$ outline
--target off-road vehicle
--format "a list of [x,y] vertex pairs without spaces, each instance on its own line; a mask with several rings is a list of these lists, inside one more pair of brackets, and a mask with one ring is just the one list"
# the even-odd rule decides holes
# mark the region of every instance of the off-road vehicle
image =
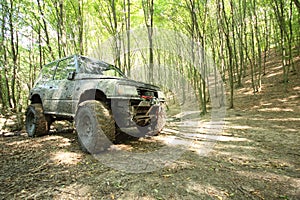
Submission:
[[79,55],[74,55],[49,63],[43,67],[29,95],[30,104],[27,109],[26,114],[26,128],[27,132],[30,137],[40,136],[48,134],[51,124],[57,120],[64,120],[75,121],[75,126],[79,141],[84,151],[95,153],[108,148],[116,138],[117,133],[123,132],[136,137],[141,137],[147,135],[155,135],[159,133],[165,124],[164,96],[159,87],[141,82],[136,81],[126,78],[119,68],[105,62]]

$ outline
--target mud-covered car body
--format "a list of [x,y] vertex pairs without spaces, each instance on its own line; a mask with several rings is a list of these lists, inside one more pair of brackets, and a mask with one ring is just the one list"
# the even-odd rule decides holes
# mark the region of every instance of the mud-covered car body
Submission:
[[125,77],[123,73],[116,67],[107,63],[79,55],[74,55],[50,63],[44,66],[34,86],[30,92],[29,98],[32,104],[42,104],[43,112],[47,119],[48,125],[57,120],[72,120],[75,116],[80,103],[90,100],[95,100],[103,102],[110,110],[116,123],[119,128],[135,125],[143,127],[149,125],[153,116],[157,114],[159,107],[164,103],[164,98],[162,93],[157,86],[131,80]]

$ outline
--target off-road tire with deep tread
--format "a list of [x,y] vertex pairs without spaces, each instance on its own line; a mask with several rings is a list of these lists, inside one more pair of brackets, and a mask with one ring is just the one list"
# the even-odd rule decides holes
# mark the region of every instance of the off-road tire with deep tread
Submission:
[[38,103],[37,104],[33,104],[29,105],[26,111],[26,130],[28,134],[29,137],[31,137],[47,135],[49,131],[49,127],[48,122],[44,113],[42,104]]
[[115,139],[115,122],[112,116],[111,110],[102,102],[94,100],[88,100],[90,101],[85,101],[81,103],[78,107],[75,117],[75,125],[78,136],[78,140],[80,144],[83,151],[92,154],[96,154],[106,150],[112,143]]

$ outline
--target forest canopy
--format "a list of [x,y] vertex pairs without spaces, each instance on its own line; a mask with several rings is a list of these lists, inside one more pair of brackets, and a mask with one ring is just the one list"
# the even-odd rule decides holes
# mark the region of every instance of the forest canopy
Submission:
[[[29,91],[32,87],[40,69],[48,62],[73,54],[91,55],[100,44],[112,37],[111,50],[116,56],[113,64],[119,67],[129,76],[132,65],[137,59],[141,59],[150,69],[150,79],[155,75],[152,70],[154,64],[162,63],[171,66],[187,78],[197,93],[201,110],[206,114],[206,105],[208,101],[208,91],[205,77],[201,77],[202,73],[195,72],[194,68],[179,55],[175,56],[165,51],[156,50],[151,46],[155,28],[179,32],[189,37],[192,41],[201,46],[212,59],[223,80],[230,90],[230,107],[234,107],[234,90],[243,86],[243,76],[251,74],[253,93],[261,91],[262,78],[265,73],[266,60],[271,53],[275,52],[281,57],[283,73],[282,81],[287,84],[290,71],[295,71],[293,56],[300,53],[300,0],[175,0],[171,1],[155,0],[67,0],[2,0],[0,6],[1,13],[0,20],[1,29],[0,34],[0,111],[9,110],[21,112],[28,104],[27,96]],[[130,49],[130,30],[145,28],[149,44],[149,48],[146,54],[128,51],[124,54],[120,53],[125,49]],[[124,41],[123,37],[127,37],[126,43]]]

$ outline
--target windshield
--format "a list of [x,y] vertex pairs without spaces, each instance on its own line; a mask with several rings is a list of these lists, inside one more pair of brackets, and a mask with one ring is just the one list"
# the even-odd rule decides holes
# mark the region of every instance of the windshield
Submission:
[[53,80],[54,73],[56,68],[57,62],[53,62],[53,63],[48,64],[43,67],[38,76],[36,80],[35,81],[34,86],[37,85],[38,82],[46,82],[52,80]]
[[95,60],[85,57],[80,56],[78,59],[79,69],[79,73],[96,74],[100,75],[109,76],[124,77],[124,75],[118,68],[114,66],[101,61]]

